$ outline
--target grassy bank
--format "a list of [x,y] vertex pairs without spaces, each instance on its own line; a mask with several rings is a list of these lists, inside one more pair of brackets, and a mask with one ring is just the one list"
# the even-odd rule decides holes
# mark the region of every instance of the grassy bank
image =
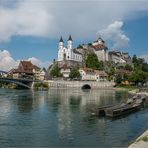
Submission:
[[138,92],[139,90],[137,86],[123,85],[118,85],[114,87],[117,91],[118,90],[131,91]]
[[34,89],[37,90],[48,90],[49,88],[48,83],[46,82],[38,82],[40,83],[35,83],[34,85]]

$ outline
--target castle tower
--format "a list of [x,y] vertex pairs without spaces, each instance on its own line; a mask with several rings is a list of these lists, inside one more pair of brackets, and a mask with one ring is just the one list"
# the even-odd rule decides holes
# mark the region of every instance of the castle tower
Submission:
[[104,43],[105,45],[105,42],[100,36],[98,39],[98,43],[103,45]]
[[67,43],[67,47],[68,49],[72,49],[72,45],[73,41],[71,35],[70,35],[68,40]]
[[64,47],[64,42],[62,36],[61,37],[59,43],[59,50],[63,49]]

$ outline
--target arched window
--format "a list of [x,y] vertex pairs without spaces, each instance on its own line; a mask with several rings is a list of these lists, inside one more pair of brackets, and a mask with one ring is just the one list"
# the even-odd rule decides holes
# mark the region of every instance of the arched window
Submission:
[[66,53],[63,54],[63,59],[66,60]]

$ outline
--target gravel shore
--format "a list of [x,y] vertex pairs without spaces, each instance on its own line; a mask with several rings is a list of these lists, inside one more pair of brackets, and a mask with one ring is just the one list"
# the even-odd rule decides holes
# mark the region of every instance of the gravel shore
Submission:
[[148,130],[144,132],[141,136],[137,138],[135,142],[131,144],[128,148],[148,148]]

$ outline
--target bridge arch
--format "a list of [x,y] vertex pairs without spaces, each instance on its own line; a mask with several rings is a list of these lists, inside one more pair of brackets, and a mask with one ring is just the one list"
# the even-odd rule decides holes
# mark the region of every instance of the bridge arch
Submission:
[[[31,89],[30,85],[28,85],[20,81],[19,82],[19,78],[18,80],[16,79],[4,78],[0,78],[0,82],[3,82],[12,83],[16,84],[25,88]],[[27,82],[28,84],[33,82]]]
[[91,89],[91,88],[90,84],[85,84],[80,88],[85,89]]

